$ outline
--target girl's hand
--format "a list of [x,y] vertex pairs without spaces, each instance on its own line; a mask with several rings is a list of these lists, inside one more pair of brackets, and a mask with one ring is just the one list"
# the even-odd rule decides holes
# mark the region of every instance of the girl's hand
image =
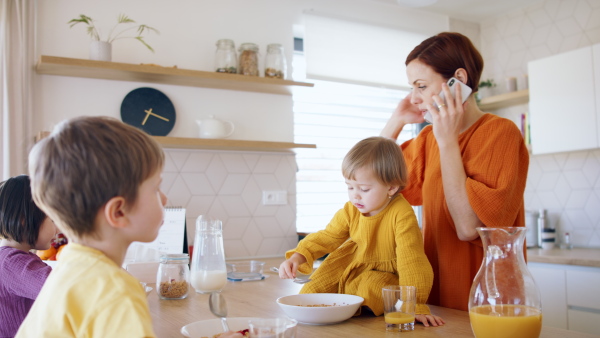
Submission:
[[282,263],[279,268],[279,274],[280,278],[285,279],[292,279],[296,278],[296,273],[300,265],[306,262],[306,260],[304,256],[298,253],[294,253],[291,257]]
[[430,325],[435,327],[444,325],[446,323],[445,322],[441,317],[433,315],[429,315],[417,314],[415,317],[416,321],[421,322],[425,327],[429,327]]
[[446,142],[457,141],[463,124],[464,108],[461,99],[462,95],[460,86],[455,87],[456,92],[453,97],[447,84],[443,82],[442,89],[446,98],[453,98],[451,99],[447,99],[445,103],[439,95],[432,95],[433,102],[427,104],[427,107],[432,116],[433,131],[438,144]]

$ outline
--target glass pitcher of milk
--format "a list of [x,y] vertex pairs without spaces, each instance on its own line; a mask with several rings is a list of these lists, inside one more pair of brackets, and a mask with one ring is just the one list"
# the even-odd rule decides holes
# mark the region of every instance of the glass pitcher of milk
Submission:
[[221,291],[227,281],[227,274],[224,251],[221,220],[216,219],[206,215],[202,215],[197,218],[193,254],[191,264],[191,283],[197,293],[208,293]]

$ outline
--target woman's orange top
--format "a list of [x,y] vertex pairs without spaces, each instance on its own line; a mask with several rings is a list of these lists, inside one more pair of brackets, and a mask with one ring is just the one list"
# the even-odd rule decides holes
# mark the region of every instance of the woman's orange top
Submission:
[[[402,193],[411,204],[423,206],[422,226],[424,239],[425,251],[434,271],[434,283],[429,297],[428,304],[463,310],[468,310],[469,293],[472,282],[480,267],[484,256],[481,240],[465,241],[459,240],[444,196],[439,149],[431,126],[426,126],[417,137],[401,144],[409,170],[409,183]],[[470,205],[482,223],[488,227],[502,227],[525,226],[524,195],[529,162],[529,155],[520,131],[512,121],[490,114],[484,114],[476,123],[459,135],[459,144],[467,178],[466,187]]]

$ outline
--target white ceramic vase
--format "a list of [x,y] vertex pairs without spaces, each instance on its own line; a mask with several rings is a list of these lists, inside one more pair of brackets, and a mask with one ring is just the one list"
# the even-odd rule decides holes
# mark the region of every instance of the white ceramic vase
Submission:
[[478,91],[478,96],[480,100],[491,96],[493,95],[492,92],[492,88],[488,87],[480,87]]
[[105,61],[111,62],[112,51],[112,47],[110,43],[103,41],[91,41],[90,46],[90,52],[89,56],[90,60]]

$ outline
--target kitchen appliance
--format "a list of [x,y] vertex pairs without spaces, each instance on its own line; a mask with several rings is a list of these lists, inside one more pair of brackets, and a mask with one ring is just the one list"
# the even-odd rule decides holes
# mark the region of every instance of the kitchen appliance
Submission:
[[526,210],[525,215],[526,229],[527,227],[526,238],[526,242],[527,248],[536,248],[540,247],[540,240],[539,236],[540,232],[539,228],[539,212],[531,210]]

